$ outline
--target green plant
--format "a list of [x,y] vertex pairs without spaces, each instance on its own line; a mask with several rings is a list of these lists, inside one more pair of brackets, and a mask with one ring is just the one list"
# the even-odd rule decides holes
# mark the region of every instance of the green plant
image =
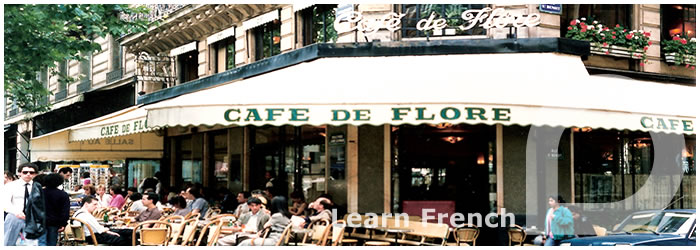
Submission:
[[[581,18],[570,21],[565,37],[578,40],[582,40],[591,42],[599,49],[606,48],[606,54],[610,53],[611,46],[618,46],[630,49],[635,57],[641,57],[640,65],[647,63],[647,51],[652,42],[649,39],[651,33],[641,30],[629,30],[618,24],[613,27],[609,27],[591,18]],[[633,52],[639,50],[640,52]]]
[[677,59],[674,63],[678,65],[685,63],[686,68],[691,66],[696,64],[696,60],[695,56],[696,50],[696,42],[695,38],[690,38],[685,34],[681,35],[677,35],[672,38],[672,40],[665,40],[661,42],[663,52],[668,53],[676,53]]

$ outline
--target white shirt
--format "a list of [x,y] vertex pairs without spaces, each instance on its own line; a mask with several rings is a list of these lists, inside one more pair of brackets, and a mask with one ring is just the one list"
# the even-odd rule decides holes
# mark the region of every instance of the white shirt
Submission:
[[[2,197],[4,211],[15,215],[18,214],[24,210],[24,204],[25,184],[28,183],[21,179],[19,179],[6,184],[2,193]],[[31,195],[33,181],[30,181],[28,186],[26,187]]]
[[[95,217],[89,212],[86,209],[82,208],[80,210],[76,211],[73,217],[81,220],[85,222],[87,225],[83,225],[86,236],[90,236],[90,232],[86,226],[90,226],[95,233],[103,233],[107,231],[108,229],[99,224],[99,223]],[[77,223],[73,225],[77,225]]]
[[148,209],[144,206],[141,199],[136,201],[135,200],[129,210],[130,211],[135,211],[142,212]]
[[100,207],[109,207],[109,203],[111,202],[112,198],[113,197],[109,194],[106,193],[102,195],[97,197],[99,201]]
[[255,232],[256,232],[257,229],[258,219],[260,217],[260,213],[263,211],[260,211],[256,214],[251,215],[248,221],[245,225],[244,231]]

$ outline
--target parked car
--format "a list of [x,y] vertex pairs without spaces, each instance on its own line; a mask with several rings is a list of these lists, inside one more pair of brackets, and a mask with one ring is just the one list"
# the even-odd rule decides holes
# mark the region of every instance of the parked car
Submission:
[[666,210],[652,210],[636,212],[630,215],[605,236],[576,238],[562,241],[561,246],[618,246],[622,245],[665,246],[696,246],[696,213],[695,209],[668,209]]

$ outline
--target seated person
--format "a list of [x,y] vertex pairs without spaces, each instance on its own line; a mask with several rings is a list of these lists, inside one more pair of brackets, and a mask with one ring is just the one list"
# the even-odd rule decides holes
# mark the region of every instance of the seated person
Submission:
[[172,206],[173,210],[174,210],[173,215],[187,216],[188,215],[190,211],[187,207],[187,204],[185,198],[181,196],[176,196],[169,200],[169,202]]
[[159,198],[160,197],[156,194],[152,192],[144,195],[141,201],[146,208],[146,210],[140,213],[135,219],[136,222],[142,222],[150,220],[156,220],[160,219],[161,215],[161,211],[155,206]]
[[199,220],[203,220],[205,216],[209,206],[208,202],[202,197],[201,191],[198,187],[194,186],[189,188],[188,188],[185,194],[185,199],[193,200],[193,202],[189,203],[187,207],[193,213],[200,213]]
[[331,209],[332,205],[328,199],[323,197],[320,197],[309,206],[317,212],[312,215],[304,218],[305,222],[300,226],[307,228],[318,221],[323,220],[331,221],[332,217]]
[[131,200],[132,204],[129,209],[129,211],[142,212],[146,210],[147,209],[145,205],[144,207],[143,200],[143,196],[139,193],[134,193],[128,198]]
[[278,242],[287,226],[291,222],[290,219],[292,215],[288,210],[286,199],[282,196],[276,196],[271,200],[270,209],[272,215],[269,221],[264,226],[264,228],[270,228],[270,232],[267,238],[263,240],[259,234],[241,242],[238,246],[274,246]]
[[240,240],[249,238],[262,230],[270,218],[268,214],[262,211],[261,207],[262,202],[257,198],[252,197],[247,201],[250,212],[242,215],[236,223],[236,225],[242,227],[241,232],[236,232],[230,235],[224,237],[218,240],[218,246],[230,246],[237,245]]
[[242,214],[248,213],[249,209],[247,205],[247,201],[251,196],[249,192],[243,191],[239,192],[237,196],[237,200],[239,204],[235,210],[234,211],[234,216],[235,214],[238,219]]
[[76,211],[73,217],[81,220],[85,222],[84,230],[86,237],[90,237],[90,232],[87,227],[90,227],[95,234],[98,243],[103,244],[117,246],[126,246],[131,245],[131,241],[132,229],[126,229],[110,230],[100,225],[97,219],[91,214],[97,209],[99,205],[97,198],[90,196],[85,196],[82,201],[82,206],[80,210]]
[[303,192],[299,191],[294,191],[296,192],[292,192],[290,196],[293,202],[293,206],[292,207],[289,211],[290,211],[292,215],[301,216],[305,216],[308,205],[305,200]]

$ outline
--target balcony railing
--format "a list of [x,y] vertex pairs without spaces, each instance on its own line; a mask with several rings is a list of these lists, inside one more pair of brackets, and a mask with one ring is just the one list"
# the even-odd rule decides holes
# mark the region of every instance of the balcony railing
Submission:
[[89,79],[82,79],[77,86],[77,91],[78,93],[82,93],[90,89],[91,87],[91,80]]
[[151,22],[158,20],[162,18],[167,18],[168,15],[186,6],[185,4],[146,4],[142,5],[145,6],[151,10],[148,14],[130,15],[129,16],[125,15],[121,18],[132,21],[136,19],[141,19],[145,18]]

